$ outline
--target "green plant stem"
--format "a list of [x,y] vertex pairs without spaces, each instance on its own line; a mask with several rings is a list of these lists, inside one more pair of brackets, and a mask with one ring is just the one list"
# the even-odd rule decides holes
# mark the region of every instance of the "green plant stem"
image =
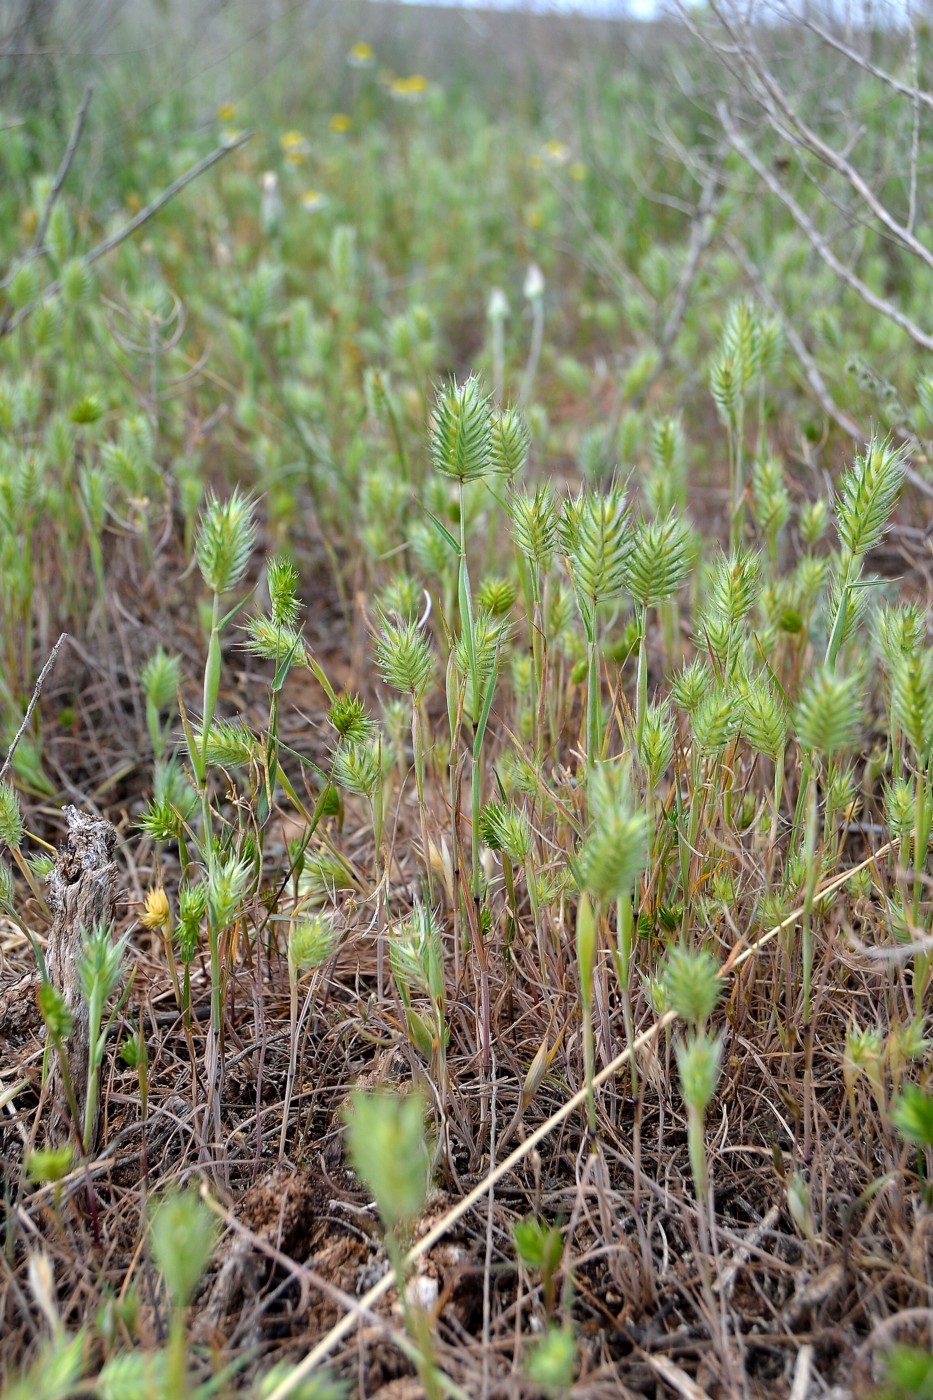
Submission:
[[730,542],[733,552],[740,548],[744,532],[745,516],[744,443],[744,394],[740,394],[736,410],[736,419],[734,431],[730,432],[730,458],[732,482],[732,496],[730,535]]
[[[913,851],[914,874],[912,897],[912,922],[915,929],[921,928],[922,893],[925,879],[925,854],[928,849],[933,818],[933,798],[928,770],[924,769],[916,774]],[[922,1017],[931,966],[931,953],[920,951],[914,959],[913,978],[914,1016],[918,1018]]]
[[445,1390],[441,1383],[433,1348],[433,1340],[430,1331],[416,1315],[417,1308],[413,1308],[408,1296],[404,1253],[395,1230],[387,1229],[385,1236],[386,1251],[393,1272],[406,1330],[415,1345],[414,1359],[427,1400],[442,1400]]
[[179,1013],[183,1010],[183,1000],[178,977],[177,965],[174,953],[173,940],[174,932],[170,917],[169,923],[162,928],[162,938],[174,996]]
[[[701,1233],[705,1238],[708,1234],[710,1207],[710,1193],[708,1164],[705,1143],[705,1133],[704,1116],[697,1106],[687,1104],[688,1122],[688,1147],[692,1173],[698,1203],[700,1207]],[[708,1252],[708,1239],[704,1239],[704,1253]]]
[[514,878],[514,872],[511,859],[506,852],[501,851],[501,865],[506,894],[507,916],[506,932],[503,947],[503,953],[507,960],[510,956],[515,933],[518,927],[517,906]]
[[598,649],[594,628],[587,633],[587,685],[586,708],[586,757],[588,772],[598,760],[601,749],[601,704]]
[[91,1134],[94,1129],[94,1120],[97,1103],[99,1071],[101,1067],[101,1022],[102,1006],[98,987],[94,985],[91,989],[91,996],[88,1002],[87,1099],[84,1100],[84,1130],[80,1140],[85,1152],[91,1151]]
[[813,1030],[811,1016],[811,993],[813,956],[812,925],[818,869],[816,854],[816,834],[818,819],[817,780],[817,764],[811,762],[807,790],[807,815],[804,842],[804,855],[806,875],[804,905],[802,920],[802,984],[804,1051],[804,1098],[803,1111],[804,1133],[803,1157],[805,1162],[810,1161],[812,1126],[812,1086]]
[[634,1048],[634,1027],[631,1002],[631,975],[634,929],[634,910],[631,898],[624,898],[617,901],[616,911],[618,943],[616,959],[627,1044],[631,1052],[629,1063],[632,1093],[638,1094],[638,1074]]
[[47,902],[44,898],[33,873],[18,847],[10,847],[10,853],[27,883],[44,916],[51,922],[52,915]]
[[807,814],[804,838],[805,887],[804,910],[802,918],[802,975],[803,1015],[805,1024],[809,1024],[811,1010],[812,952],[812,919],[818,870],[816,855],[816,832],[818,820],[817,783],[817,769],[815,763],[811,763],[808,776],[806,802]]
[[584,1064],[587,1093],[587,1123],[591,1149],[595,1151],[597,1126],[596,1117],[594,1081],[595,1073],[595,1052],[591,1005],[592,988],[586,988],[582,1000],[582,1011]]
[[173,1310],[166,1353],[166,1395],[180,1398],[190,1393],[187,1383],[187,1370],[186,1365],[187,1351],[184,1309],[177,1305]]
[[472,893],[478,900],[482,891],[481,845],[479,837],[481,802],[481,785],[480,781],[482,736],[478,730],[474,734],[474,739],[471,751],[471,813],[473,866],[472,875]]
[[647,705],[647,607],[636,604],[636,617],[639,637],[637,667],[636,704],[636,750],[640,752],[642,746]]
[[279,1147],[279,1161],[284,1159],[289,1106],[297,1065],[298,972],[290,955],[288,961],[289,997],[289,1061],[283,1105],[282,1122]]
[[777,842],[785,774],[785,751],[783,746],[774,759],[774,780],[772,794],[772,818],[768,844],[767,861],[767,873],[769,881],[772,873]]
[[76,1134],[82,1120],[75,1093],[68,1060],[63,1041],[60,1036],[52,1035],[51,1037],[58,1063],[66,1099]]
[[412,696],[412,712],[411,729],[417,800],[418,804],[425,866],[427,874],[429,897],[433,901],[433,879],[427,823],[427,814],[424,791],[424,757],[423,718],[420,705]]
[[[481,707],[480,678],[475,654],[472,598],[467,557],[466,518],[464,499],[464,484],[461,480],[459,488],[460,537],[458,567],[458,597],[461,633],[466,643],[467,655],[467,683],[474,726],[478,726]],[[478,898],[481,888],[480,851],[478,823],[479,806],[478,759],[477,747],[475,741],[470,753],[472,809],[472,894]]]
[[832,666],[836,663],[845,633],[849,593],[859,573],[859,561],[847,550],[843,557],[843,567],[839,587],[839,601],[827,645],[825,660],[826,666]]
[[544,667],[544,637],[539,570],[537,565],[533,564],[531,570],[531,587],[532,603],[530,621],[530,636],[532,659],[531,703],[533,716],[535,761],[538,769],[543,761],[544,745],[545,686]]

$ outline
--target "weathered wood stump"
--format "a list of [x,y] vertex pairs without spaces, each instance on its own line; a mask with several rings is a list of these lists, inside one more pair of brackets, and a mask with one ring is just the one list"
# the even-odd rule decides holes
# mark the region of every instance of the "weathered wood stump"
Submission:
[[[71,805],[63,809],[70,830],[48,879],[50,908],[54,917],[45,954],[48,978],[61,994],[72,1016],[72,1032],[65,1047],[73,1090],[79,1112],[84,1113],[88,1078],[89,1026],[88,1009],[82,997],[78,977],[78,966],[85,934],[99,924],[113,922],[118,869],[112,859],[117,834],[110,821],[85,814]],[[53,1058],[50,1080],[52,1107],[49,1143],[63,1142],[69,1135],[70,1114],[58,1060]],[[98,1124],[95,1116],[88,1150],[94,1151]]]

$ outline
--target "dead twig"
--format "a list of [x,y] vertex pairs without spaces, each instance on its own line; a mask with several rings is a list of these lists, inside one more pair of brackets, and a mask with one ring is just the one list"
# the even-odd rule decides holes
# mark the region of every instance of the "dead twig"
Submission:
[[32,696],[28,705],[22,722],[10,745],[7,756],[0,770],[0,781],[2,781],[9,769],[17,746],[26,730],[39,698],[43,684],[53,666],[59,651],[68,636],[68,633],[61,633],[37,679]]
[[[113,250],[145,224],[189,184],[224,157],[243,146],[253,135],[253,131],[246,131],[229,142],[218,147],[173,182],[155,199],[115,233],[100,243],[81,259],[81,265],[90,267]],[[0,338],[13,332],[40,305],[51,299],[61,291],[63,283],[60,278],[54,281],[36,298],[22,307],[18,313],[0,326]]]
[[[36,256],[41,252],[53,209],[72,165],[81,138],[94,87],[89,83],[85,88],[61,163],[55,176],[32,240],[25,256],[24,261]],[[0,336],[6,333],[7,326],[12,316],[12,308],[8,308],[0,325]],[[1,285],[6,285],[9,280],[9,275]]]

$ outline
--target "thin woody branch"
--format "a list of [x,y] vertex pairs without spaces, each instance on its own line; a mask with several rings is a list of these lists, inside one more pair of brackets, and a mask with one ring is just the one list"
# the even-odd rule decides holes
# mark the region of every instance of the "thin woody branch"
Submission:
[[[189,184],[227,155],[243,146],[254,134],[247,130],[228,144],[219,146],[172,183],[163,192],[117,232],[100,243],[81,259],[82,265],[89,267],[111,252],[145,224]],[[62,289],[62,279],[56,279],[37,297],[0,325],[0,338],[11,333],[41,305],[56,296]]]

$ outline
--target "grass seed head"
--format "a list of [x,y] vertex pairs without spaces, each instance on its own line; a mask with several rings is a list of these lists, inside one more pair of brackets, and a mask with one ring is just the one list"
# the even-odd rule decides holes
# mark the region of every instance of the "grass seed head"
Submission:
[[569,564],[572,579],[579,598],[591,609],[598,603],[618,595],[625,586],[628,556],[631,546],[630,516],[624,491],[616,484],[603,493],[584,489],[575,500],[566,502],[560,525],[561,546]]
[[3,779],[0,783],[0,838],[10,850],[18,850],[22,843],[25,829],[18,797],[11,783]]
[[216,858],[212,861],[207,883],[207,906],[213,924],[219,929],[227,928],[238,915],[242,900],[253,878],[253,863],[249,860],[240,860],[231,855],[222,860]]
[[146,891],[143,911],[139,917],[140,924],[145,928],[152,930],[161,930],[171,925],[171,909],[164,887],[160,884]]
[[715,959],[707,951],[676,945],[668,953],[660,978],[664,1004],[676,1013],[678,1017],[697,1029],[704,1026],[712,1014],[721,995],[722,987]]
[[496,802],[489,802],[482,809],[480,815],[480,838],[489,849],[503,851],[517,864],[524,864],[531,854],[532,846],[530,825],[527,815],[523,810]]
[[527,460],[530,443],[530,433],[527,423],[519,410],[509,407],[491,415],[493,470],[513,482],[522,473]]
[[374,726],[365,703],[359,694],[345,694],[338,696],[328,711],[328,719],[342,740],[354,743],[360,743],[370,738]]
[[665,704],[649,704],[646,709],[638,746],[639,760],[645,770],[650,787],[656,787],[672,762],[674,750],[675,728],[669,705]]
[[176,703],[177,691],[181,681],[181,658],[177,655],[168,653],[160,646],[146,662],[140,674],[140,680],[146,700],[159,712],[174,709]]
[[647,862],[650,829],[650,819],[637,802],[627,770],[620,765],[605,764],[594,768],[590,778],[589,793],[592,826],[581,850],[579,864],[582,888],[598,901],[605,903],[630,897],[635,882]]
[[435,659],[429,644],[417,623],[396,624],[385,620],[375,646],[376,663],[385,681],[396,689],[411,696],[413,703],[418,704],[424,697],[435,675]]
[[707,1031],[693,1032],[686,1040],[678,1043],[676,1047],[676,1055],[682,1094],[686,1105],[702,1117],[706,1112],[714,1096],[719,1079],[722,1050],[722,1039]]
[[290,967],[295,971],[303,971],[315,969],[327,961],[337,947],[339,934],[332,921],[323,914],[319,913],[310,918],[301,919],[291,924],[288,937],[288,958]]
[[882,442],[872,439],[868,448],[858,456],[840,484],[834,503],[838,539],[853,557],[862,557],[880,543],[886,531],[891,513],[903,484],[905,469],[903,452],[892,448],[888,441]]
[[452,381],[438,393],[431,433],[431,461],[436,470],[462,483],[482,478],[498,468],[492,421],[488,399],[481,390],[476,376],[472,376],[460,385]]
[[351,793],[370,799],[378,788],[382,773],[381,744],[368,739],[360,741],[345,742],[335,751],[333,763],[333,776],[336,784]]
[[120,980],[124,955],[127,944],[127,934],[114,943],[112,926],[102,922],[86,933],[78,965],[78,979],[84,1001],[88,1004],[96,997],[102,1006]]
[[350,1157],[355,1169],[372,1193],[386,1228],[395,1230],[412,1222],[421,1211],[428,1192],[430,1161],[424,1125],[424,1102],[419,1094],[411,1093],[404,1097],[385,1090],[370,1094],[355,1092],[345,1116]]
[[892,718],[906,738],[919,764],[924,767],[928,764],[933,746],[933,651],[926,649],[907,655],[902,654],[895,657],[891,669],[891,710]]
[[785,748],[789,727],[789,718],[786,708],[770,680],[757,676],[742,695],[742,732],[753,749],[774,761],[778,760]]
[[216,1237],[213,1216],[201,1201],[195,1188],[180,1191],[171,1191],[155,1206],[150,1219],[149,1239],[152,1256],[176,1307],[186,1306],[213,1253]]
[[296,626],[300,609],[300,604],[297,596],[298,572],[292,561],[284,556],[278,555],[270,557],[267,566],[267,585],[270,602],[270,614],[274,626],[283,629],[292,629]]
[[794,713],[794,726],[798,740],[804,750],[829,756],[855,746],[859,739],[863,718],[862,679],[857,674],[843,675],[833,669],[822,668],[809,677],[805,683]]
[[222,594],[237,586],[245,573],[252,551],[256,530],[253,502],[236,488],[231,496],[223,502],[211,494],[203,510],[195,546],[196,559],[206,586],[215,594]]
[[655,606],[678,591],[686,580],[691,566],[690,529],[684,521],[670,514],[666,519],[640,523],[636,529],[632,545],[626,560],[626,584],[636,601],[644,607]]
[[557,534],[556,500],[551,482],[547,481],[531,490],[516,494],[512,499],[511,508],[513,535],[517,546],[526,559],[544,570],[549,566],[556,542]]
[[738,733],[742,718],[742,701],[740,695],[731,689],[714,685],[703,698],[691,715],[691,720],[694,738],[700,751],[707,754],[721,753],[727,745]]

